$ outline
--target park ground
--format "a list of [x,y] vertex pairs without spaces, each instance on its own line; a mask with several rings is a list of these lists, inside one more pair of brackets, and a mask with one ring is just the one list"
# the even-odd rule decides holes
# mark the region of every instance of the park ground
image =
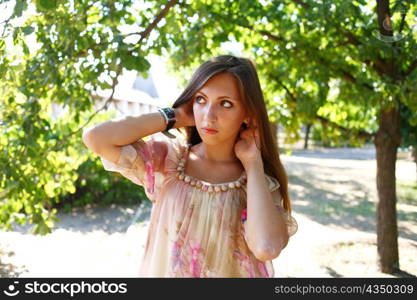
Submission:
[[[290,155],[281,154],[281,159],[289,175],[289,187],[294,217],[298,223],[298,232],[292,236],[288,245],[274,261],[275,277],[404,277],[417,276],[417,203],[410,201],[398,201],[397,206],[400,265],[401,273],[394,275],[385,274],[378,271],[376,236],[376,170],[375,151],[372,146],[361,148],[337,148],[333,149],[299,150]],[[75,210],[70,213],[58,213],[60,221],[48,236],[35,236],[29,233],[30,226],[16,226],[12,232],[0,231],[0,277],[137,277],[146,237],[151,202],[147,201],[141,205],[129,206],[91,207]],[[396,167],[396,177],[399,182],[416,182],[416,165],[410,161],[398,159]]]

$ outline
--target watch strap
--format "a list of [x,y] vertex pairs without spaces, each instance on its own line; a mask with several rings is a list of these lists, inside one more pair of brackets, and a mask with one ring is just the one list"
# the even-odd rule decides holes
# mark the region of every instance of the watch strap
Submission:
[[157,110],[164,116],[166,124],[167,124],[166,128],[162,133],[167,136],[171,138],[176,138],[176,136],[168,132],[171,128],[172,129],[176,122],[176,117],[174,109],[169,107],[165,107],[167,108],[162,108]]

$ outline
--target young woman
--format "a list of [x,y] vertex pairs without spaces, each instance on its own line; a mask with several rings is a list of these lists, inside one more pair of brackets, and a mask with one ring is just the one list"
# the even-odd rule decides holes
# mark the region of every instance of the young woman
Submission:
[[[227,55],[222,55],[204,62],[193,75],[188,85],[171,108],[165,108],[153,113],[104,122],[83,133],[83,140],[87,147],[100,156],[106,170],[118,172],[135,183],[144,187],[146,194],[153,204],[146,246],[139,276],[144,277],[274,277],[272,261],[286,246],[290,237],[297,231],[297,222],[291,215],[291,207],[288,192],[288,180],[273,138],[257,73],[253,63],[248,59]],[[167,138],[169,128],[177,128],[177,138]]]

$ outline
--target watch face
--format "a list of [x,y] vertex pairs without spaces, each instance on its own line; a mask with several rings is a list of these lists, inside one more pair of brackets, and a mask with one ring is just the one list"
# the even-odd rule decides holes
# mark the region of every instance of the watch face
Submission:
[[173,109],[166,109],[165,111],[169,119],[171,119],[175,118],[175,113]]

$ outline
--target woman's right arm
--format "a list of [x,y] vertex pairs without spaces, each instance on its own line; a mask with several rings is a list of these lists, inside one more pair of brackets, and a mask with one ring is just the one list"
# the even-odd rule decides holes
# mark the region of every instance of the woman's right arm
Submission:
[[[166,126],[164,117],[158,111],[137,116],[128,116],[121,119],[111,120],[101,123],[94,127],[84,131],[82,137],[84,144],[92,151],[98,155],[112,162],[116,163],[121,153],[123,146],[133,143],[146,136],[165,130]],[[174,108],[177,120],[173,128],[178,128],[192,125],[189,114],[186,114],[182,108]]]

